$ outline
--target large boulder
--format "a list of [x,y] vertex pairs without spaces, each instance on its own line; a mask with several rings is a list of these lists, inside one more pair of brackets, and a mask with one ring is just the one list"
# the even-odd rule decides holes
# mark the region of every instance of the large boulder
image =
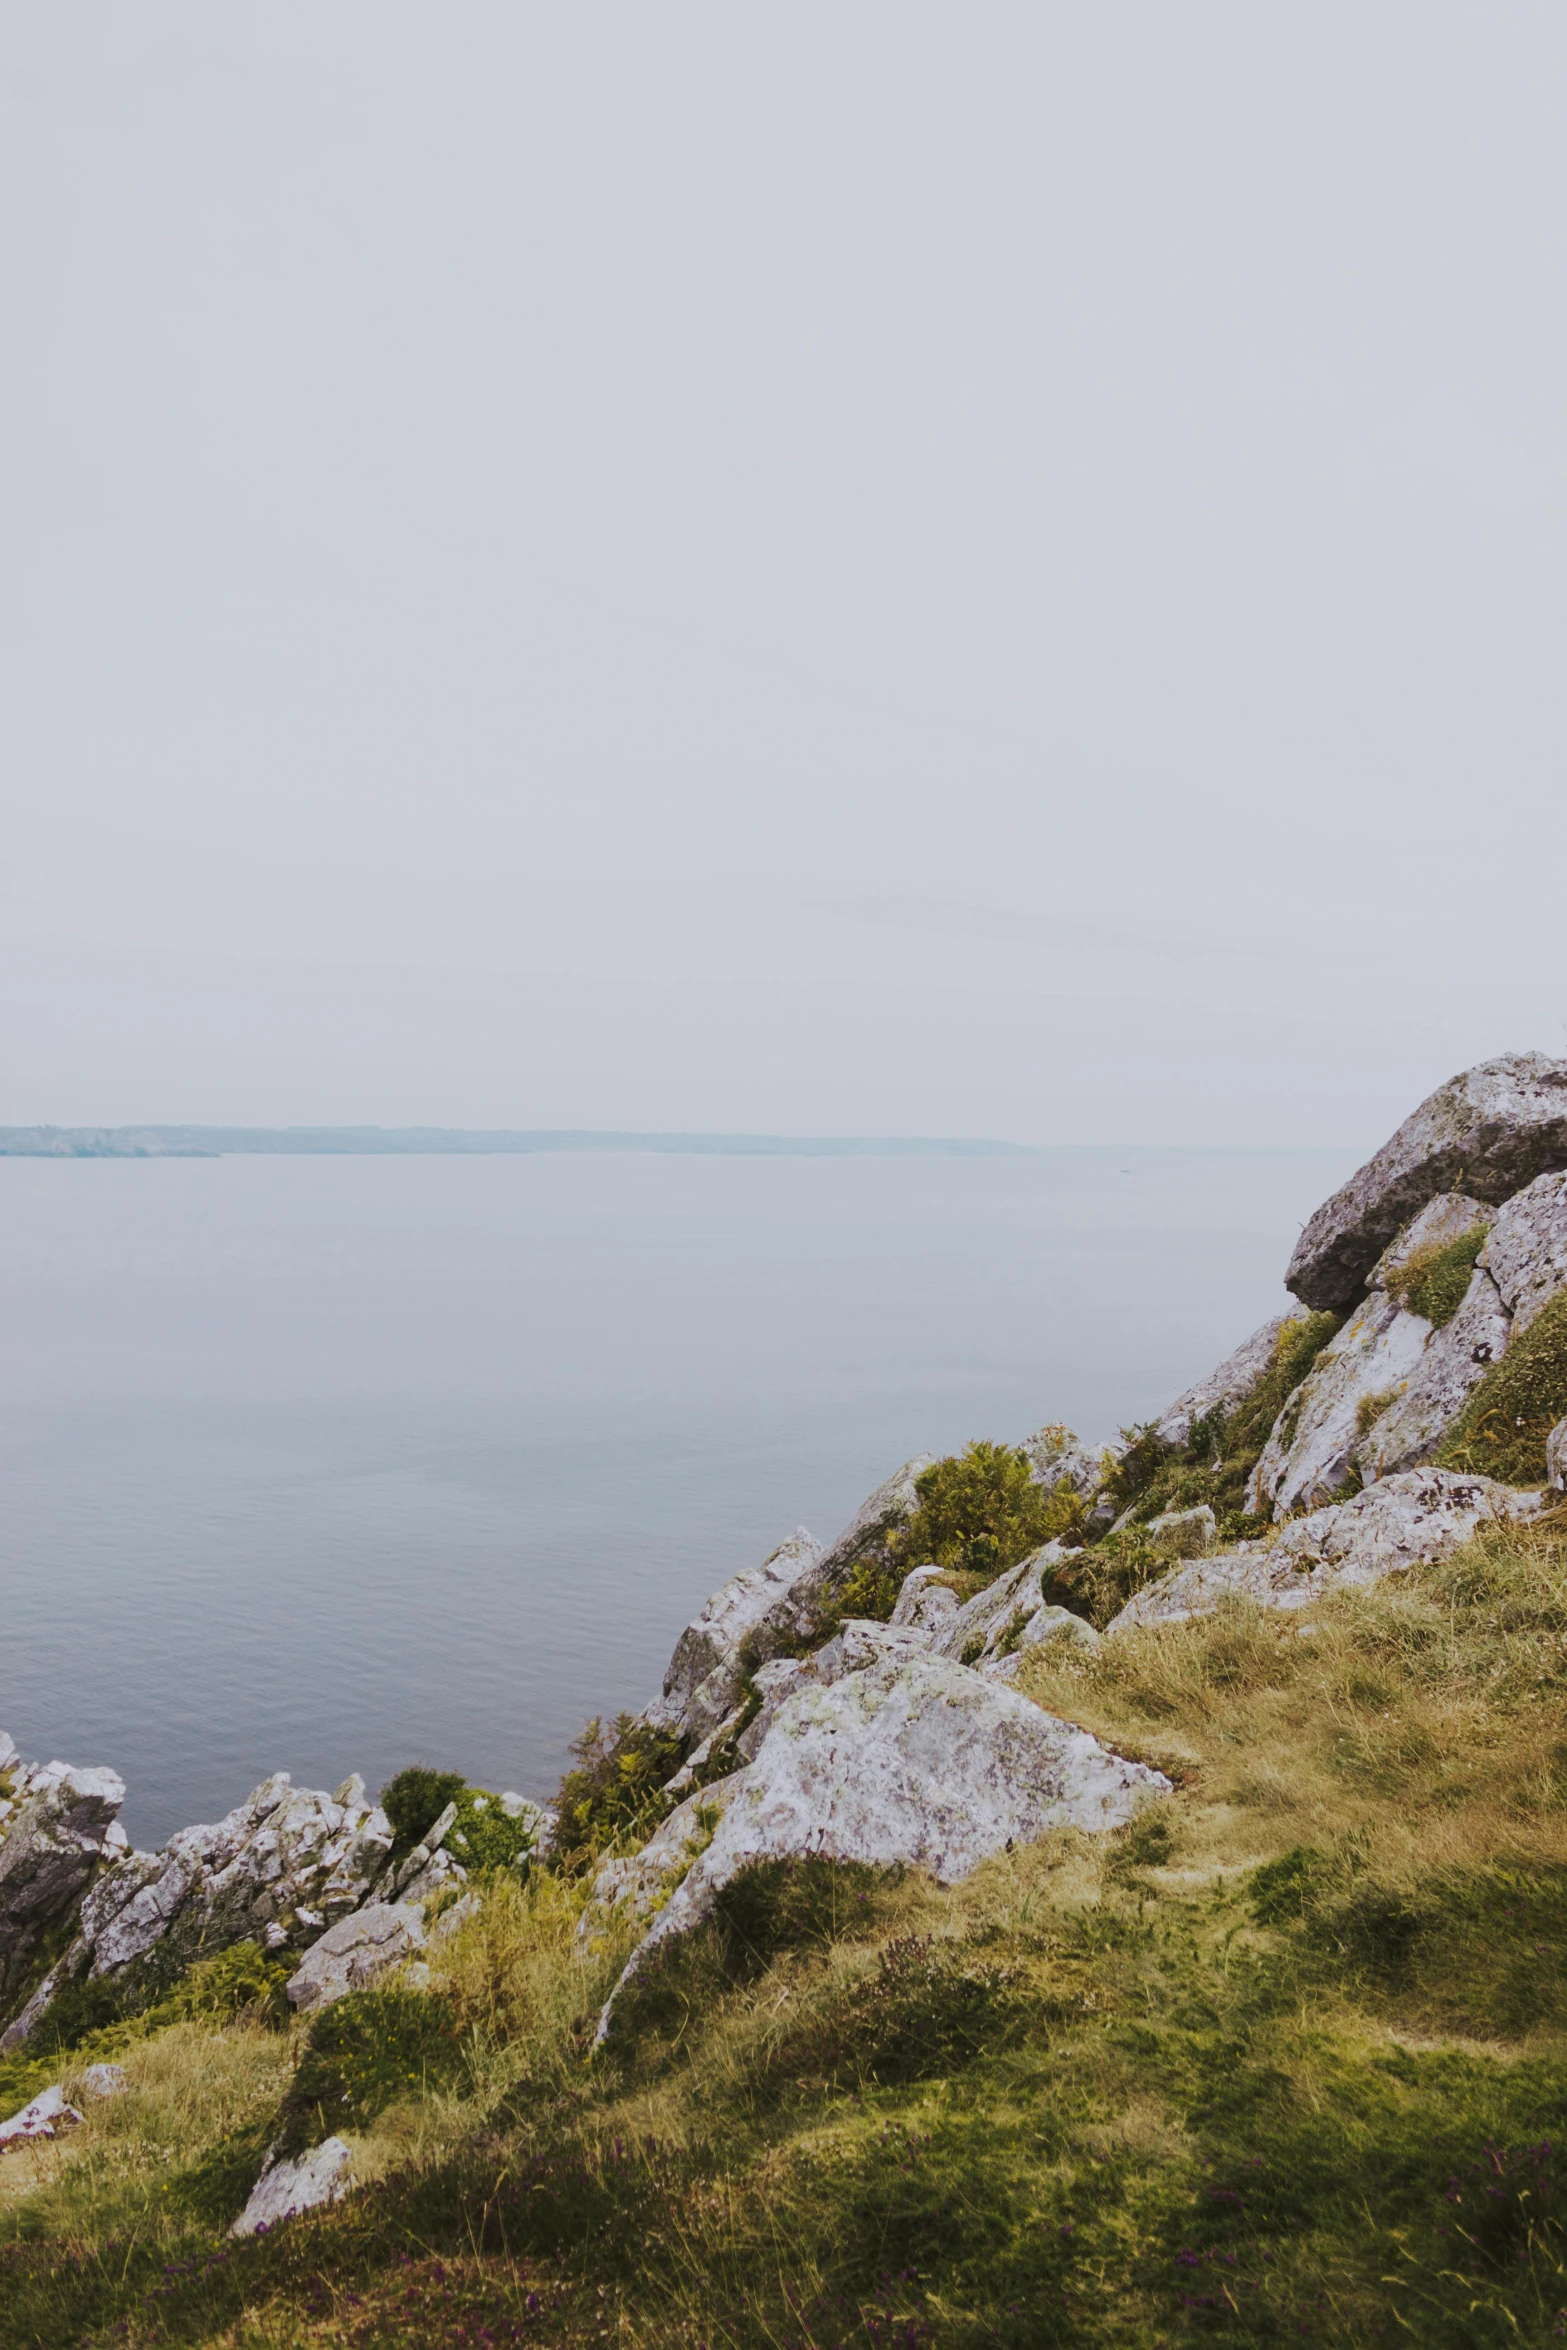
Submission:
[[0,2002],[10,1999],[35,1969],[49,1937],[63,1926],[105,1864],[126,1848],[117,1820],[126,1792],[123,1780],[110,1769],[77,1769],[60,1761],[26,1767],[18,1761],[12,1740],[4,1738],[7,1815],[0,1830]]
[[1450,1081],[1427,1099],[1363,1168],[1313,1215],[1300,1236],[1285,1279],[1291,1292],[1313,1308],[1339,1308],[1353,1303],[1382,1250],[1436,1194],[1459,1188],[1480,1202],[1501,1203],[1548,1170],[1567,1167],[1567,1062],[1527,1052],[1483,1063]]
[[706,1797],[722,1801],[722,1817],[662,1906],[620,1980],[625,1983],[658,1944],[705,1918],[722,1888],[752,1862],[805,1856],[924,1869],[942,1883],[963,1879],[988,1857],[1062,1826],[1104,1831],[1124,1824],[1143,1803],[1170,1790],[1158,1772],[1116,1756],[1085,1732],[1041,1710],[1010,1688],[942,1658],[886,1654],[824,1687],[813,1683],[799,1690],[778,1713],[753,1763]]
[[1155,1432],[1160,1442],[1173,1450],[1187,1445],[1194,1422],[1216,1413],[1228,1412],[1248,1396],[1271,1364],[1278,1340],[1291,1317],[1279,1314],[1260,1327],[1212,1372],[1189,1388],[1169,1406],[1156,1424]]
[[1178,1621],[1212,1611],[1228,1599],[1247,1599],[1269,1607],[1299,1608],[1335,1589],[1369,1586],[1389,1573],[1446,1557],[1487,1528],[1519,1520],[1537,1511],[1540,1497],[1515,1491],[1486,1478],[1431,1468],[1392,1476],[1344,1503],[1320,1509],[1282,1528],[1278,1534],[1211,1557],[1186,1562],[1136,1595],[1108,1626],[1108,1636],[1147,1624]]

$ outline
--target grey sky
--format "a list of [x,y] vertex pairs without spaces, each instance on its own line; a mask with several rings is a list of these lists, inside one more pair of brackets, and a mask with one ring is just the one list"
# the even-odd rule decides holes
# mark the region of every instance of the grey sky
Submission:
[[1020,1137],[1367,1141],[1476,1049],[1567,1046],[1562,737],[1567,16],[1545,4],[1231,4],[646,6],[9,0],[0,16],[4,530],[0,1118],[312,1118],[987,1129]]

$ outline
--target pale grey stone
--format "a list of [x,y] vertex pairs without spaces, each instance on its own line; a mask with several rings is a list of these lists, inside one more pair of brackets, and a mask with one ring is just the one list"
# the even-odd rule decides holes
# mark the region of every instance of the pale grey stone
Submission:
[[157,1854],[132,1853],[104,1873],[82,1905],[79,1942],[68,1958],[68,1971],[98,1977],[115,1975],[169,1938],[181,1961],[250,1939],[272,1949],[299,1947],[315,1933],[310,1919],[334,1920],[357,1908],[384,1867],[392,1833],[383,1812],[362,1799],[343,1804],[321,1791],[293,1788],[287,1774],[276,1774],[220,1822],[183,1829]]
[[1547,1464],[1548,1484],[1555,1492],[1567,1491],[1567,1417],[1553,1427],[1547,1442]]
[[402,1897],[406,1889],[428,1872],[440,1852],[443,1840],[455,1823],[458,1815],[457,1803],[448,1803],[417,1844],[391,1870],[386,1880],[375,1889],[381,1899]]
[[978,1668],[986,1678],[1013,1683],[1034,1648],[1063,1641],[1078,1650],[1092,1653],[1099,1648],[1103,1635],[1083,1618],[1062,1607],[1047,1604],[1037,1609],[1022,1628],[1016,1649],[1008,1654],[991,1654]]
[[1104,1480],[1104,1451],[1083,1444],[1069,1428],[1052,1422],[1024,1439],[1020,1448],[1029,1459],[1031,1479],[1052,1491],[1064,1484],[1084,1498],[1090,1500]]
[[1349,1478],[1363,1434],[1359,1410],[1364,1399],[1385,1397],[1388,1405],[1404,1392],[1422,1362],[1432,1324],[1406,1310],[1397,1298],[1380,1289],[1369,1292],[1343,1329],[1320,1352],[1308,1376],[1287,1403],[1247,1484],[1246,1509],[1259,1514],[1270,1507],[1279,1518],[1299,1509],[1322,1506],[1340,1492]]
[[758,1567],[738,1572],[715,1592],[679,1637],[667,1668],[660,1698],[646,1710],[646,1720],[697,1740],[707,1739],[736,1706],[743,1676],[741,1647],[775,1610],[786,1606],[802,1574],[822,1557],[822,1545],[802,1526]]
[[1505,1203],[1496,1217],[1481,1258],[1513,1320],[1513,1336],[1520,1334],[1567,1284],[1567,1171],[1543,1175]]
[[109,2062],[99,2062],[88,2065],[80,2075],[80,2085],[84,2094],[95,2100],[110,2099],[126,2093],[130,2084],[123,2066]]
[[1363,1168],[1310,1218],[1295,1249],[1285,1281],[1291,1292],[1315,1309],[1352,1304],[1384,1248],[1437,1193],[1458,1189],[1486,1203],[1501,1203],[1548,1170],[1567,1167],[1567,1062],[1525,1052],[1483,1063],[1453,1079],[1428,1098]]
[[934,1654],[955,1662],[981,1665],[1016,1640],[1043,1603],[1042,1585],[1045,1575],[1060,1562],[1077,1554],[1058,1540],[1040,1547],[937,1623],[931,1645]]
[[1217,1539],[1217,1519],[1210,1505],[1201,1504],[1194,1507],[1161,1513],[1140,1529],[1143,1536],[1158,1553],[1174,1558],[1191,1558],[1204,1555],[1213,1549]]
[[436,1848],[411,1877],[400,1875],[395,1899],[400,1903],[427,1908],[432,1902],[467,1883],[468,1872],[449,1850]]
[[332,2136],[313,2149],[291,2160],[272,2160],[266,2165],[243,2211],[230,2230],[231,2237],[246,2238],[270,2230],[292,2216],[339,2200],[349,2191],[352,2153],[343,2139]]
[[301,2012],[328,2005],[362,1987],[423,1947],[427,1936],[421,1912],[411,1903],[373,1903],[341,1919],[310,1946],[285,1988],[292,2007]]
[[718,1824],[662,1905],[620,1980],[627,1981],[663,1940],[697,1925],[732,1878],[752,1862],[803,1856],[921,1868],[948,1884],[1014,1843],[1032,1842],[1057,1826],[1104,1830],[1123,1825],[1145,1801],[1170,1791],[1162,1775],[1114,1755],[1089,1736],[1005,1687],[941,1658],[884,1656],[869,1668],[800,1690],[780,1711],[755,1761],[728,1784]]
[[1172,1450],[1186,1446],[1193,1423],[1216,1412],[1228,1412],[1249,1395],[1271,1364],[1278,1340],[1292,1317],[1279,1314],[1264,1324],[1204,1379],[1189,1388],[1169,1406],[1155,1426],[1159,1441]]
[[0,1996],[20,1986],[50,1934],[63,1927],[104,1861],[106,1837],[125,1798],[125,1782],[111,1769],[77,1769],[58,1761],[18,1774],[20,1798],[0,1841]]
[[1391,1476],[1344,1503],[1322,1508],[1261,1539],[1202,1560],[1187,1562],[1137,1594],[1107,1628],[1109,1636],[1140,1625],[1178,1621],[1211,1611],[1227,1599],[1248,1599],[1269,1607],[1300,1608],[1334,1589],[1367,1587],[1391,1572],[1444,1559],[1486,1528],[1526,1518],[1539,1508],[1539,1496],[1520,1493],[1486,1478],[1427,1468]]
[[904,1579],[891,1619],[893,1627],[922,1629],[934,1633],[945,1618],[955,1612],[960,1603],[957,1594],[939,1579],[947,1572],[936,1564],[915,1567]]
[[1474,1270],[1464,1301],[1450,1323],[1434,1331],[1404,1393],[1378,1418],[1355,1450],[1354,1460],[1367,1484],[1430,1460],[1462,1411],[1474,1387],[1506,1349],[1512,1324],[1489,1272],[1481,1264]]
[[80,2123],[83,2118],[79,2111],[67,2103],[60,2085],[53,2085],[43,2091],[18,2112],[0,2124],[0,2153],[27,2143],[54,2138],[63,2131]]

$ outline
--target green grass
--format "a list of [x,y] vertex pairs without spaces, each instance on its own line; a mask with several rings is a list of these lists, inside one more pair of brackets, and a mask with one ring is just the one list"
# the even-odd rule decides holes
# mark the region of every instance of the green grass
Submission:
[[1475,1265],[1489,1232],[1489,1225],[1481,1222],[1448,1243],[1416,1251],[1386,1279],[1388,1292],[1400,1298],[1408,1310],[1427,1319],[1437,1328],[1445,1327],[1454,1317],[1466,1296]]
[[1567,1291],[1554,1298],[1527,1328],[1516,1336],[1476,1386],[1465,1409],[1435,1456],[1439,1465],[1486,1475],[1520,1486],[1543,1485],[1547,1477],[1546,1441],[1554,1425],[1567,1413]]
[[[1173,2350],[1188,2344],[1549,2345],[1567,2332],[1567,1558],[1560,1526],[1494,1536],[1453,1561],[1287,1615],[1246,1608],[1117,1638],[1096,1653],[1028,1651],[1024,1690],[1175,1777],[1176,1794],[1111,1837],[1061,1833],[993,1861],[960,1887],[815,1861],[749,1870],[622,2003],[607,2048],[590,2055],[591,2024],[626,1945],[580,1941],[581,1878],[497,1871],[483,1911],[433,1950],[428,1994],[388,1984],[280,2033],[246,2013],[184,2017],[131,2043],[132,2095],[92,2111],[75,2139],[0,2163],[0,2350],[184,2343],[247,2350],[502,2343],[736,2350],[870,2350],[871,2344]],[[225,2236],[268,2142],[343,2129],[368,2183],[343,2206],[246,2245]]]

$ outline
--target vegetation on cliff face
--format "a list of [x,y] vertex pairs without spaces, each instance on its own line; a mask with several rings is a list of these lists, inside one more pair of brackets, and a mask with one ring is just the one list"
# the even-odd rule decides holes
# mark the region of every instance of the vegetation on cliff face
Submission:
[[[1424,2343],[1445,2350],[1556,2343],[1567,2329],[1567,1539],[1561,1521],[1478,1544],[1455,1561],[1287,1614],[1240,1608],[1079,1650],[1031,1651],[1024,1686],[1044,1704],[1169,1772],[1176,1794],[1112,1838],[1063,1834],[997,1859],[956,1889],[813,1861],[753,1872],[635,1988],[604,2051],[588,2054],[594,2016],[626,1953],[620,1929],[582,1939],[583,1875],[494,1873],[483,1908],[436,1950],[425,1995],[390,1982],[305,2022],[270,2022],[267,2004],[116,2022],[47,2065],[9,2063],[0,2084],[13,2099],[110,2056],[130,2081],[70,2138],[0,2157],[0,2347],[184,2343],[245,2350],[506,2343],[813,2350],[877,2344],[1123,2346]],[[268,2145],[332,2127],[350,2138],[363,2188],[345,2204],[241,2245],[226,2236]],[[579,1814],[586,1840],[614,1834],[612,1805]]]
[[1435,1328],[1444,1327],[1454,1318],[1466,1295],[1475,1266],[1489,1230],[1487,1223],[1478,1223],[1452,1241],[1413,1252],[1385,1281],[1388,1292],[1400,1298],[1408,1310],[1429,1320]]
[[1436,1454],[1438,1464],[1523,1486],[1544,1484],[1547,1475],[1546,1444],[1553,1426],[1567,1414],[1567,1291],[1561,1293],[1516,1337],[1478,1383],[1464,1411]]

